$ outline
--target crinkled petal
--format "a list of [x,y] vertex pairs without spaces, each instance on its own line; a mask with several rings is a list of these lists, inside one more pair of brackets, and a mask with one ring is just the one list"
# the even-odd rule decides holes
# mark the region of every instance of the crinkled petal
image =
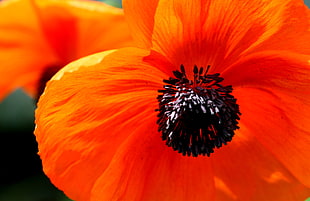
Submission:
[[[185,157],[165,145],[165,142],[161,140],[160,134],[157,130],[156,119],[154,116],[151,118],[144,118],[142,124],[141,130],[138,128],[134,134],[130,132],[131,136],[127,139],[117,151],[106,170],[97,181],[92,192],[92,201],[98,201],[105,200],[116,201],[120,200],[125,201],[159,201],[193,201],[214,200],[215,192],[213,172],[209,158],[205,157],[196,158],[192,157]],[[128,125],[127,130],[132,130],[132,125]]]
[[[120,152],[120,148],[133,135],[143,138],[150,134],[146,126],[151,122],[156,125],[156,113],[158,89],[162,88],[162,79],[168,75],[143,60],[151,60],[148,51],[132,48],[122,50],[99,53],[79,60],[70,64],[57,73],[47,85],[46,89],[39,101],[36,113],[36,122],[37,126],[35,132],[39,146],[39,150],[45,172],[54,184],[66,193],[71,199],[86,201],[92,199],[91,192],[96,181],[109,166],[115,154]],[[157,62],[158,66],[166,64]],[[134,146],[134,144],[128,144],[123,146]]]
[[[301,200],[309,196],[309,189],[299,177],[299,173],[307,176],[307,172],[298,172],[297,165],[289,167],[277,153],[283,147],[294,152],[290,157],[303,150],[302,154],[309,154],[304,145],[309,144],[293,132],[290,140],[287,134],[291,121],[283,120],[284,114],[275,104],[278,100],[263,90],[248,86],[237,86],[234,92],[242,112],[239,130],[231,143],[215,152],[210,158],[204,157],[193,158],[182,156],[165,145],[160,139],[156,123],[157,91],[162,85],[162,78],[167,76],[159,66],[169,67],[168,63],[164,63],[161,58],[139,49],[129,48],[124,50],[107,52],[87,57],[71,64],[59,72],[49,83],[45,92],[39,102],[37,113],[37,124],[36,133],[45,172],[57,186],[75,200],[89,200],[93,201],[108,200],[182,200],[272,200]],[[307,156],[295,156],[294,163],[303,165],[304,171],[308,167]],[[299,149],[291,140],[298,136],[298,143],[304,149]],[[291,147],[287,146],[281,137],[285,137]],[[274,112],[283,115],[278,118],[273,117]],[[279,144],[271,142],[276,138],[281,140]],[[83,183],[83,189],[78,187]]]
[[[308,10],[301,0],[283,0],[275,1],[255,0],[251,1],[235,0],[220,1],[200,0],[195,1],[181,0],[160,0],[155,14],[152,41],[154,50],[167,57],[173,64],[177,65],[184,64],[189,73],[192,69],[193,65],[204,66],[211,65],[210,72],[220,72],[233,63],[241,57],[258,48],[267,49],[290,49],[302,52],[309,51],[309,39],[310,35],[309,30]],[[270,42],[263,43],[265,40]]]
[[131,34],[137,43],[138,46],[142,48],[146,48],[147,49],[151,47],[151,41],[154,23],[154,17],[157,6],[159,0],[150,0],[146,1],[136,0],[123,0],[123,5],[125,12],[126,19],[129,25],[132,32]]
[[0,99],[13,90],[18,87],[23,87],[33,96],[37,96],[41,82],[45,82],[58,70],[69,62],[84,56],[97,52],[126,46],[131,43],[131,38],[121,9],[115,8],[99,2],[90,1],[70,0],[61,1],[57,0],[10,0],[0,2],[0,60],[1,64],[0,75],[7,75],[0,78]]
[[281,16],[278,17],[281,19],[281,25],[280,22],[277,31],[265,40],[260,40],[255,43],[251,46],[248,51],[250,52],[270,50],[280,50],[292,51],[303,54],[310,54],[310,11],[309,9],[302,0],[285,1]]
[[309,87],[310,80],[309,76],[310,72],[310,56],[287,51],[264,51],[249,55],[239,60],[225,70],[221,73],[227,84],[231,84],[236,87],[241,87],[246,86],[268,88],[283,90],[288,94],[294,94],[299,97],[302,98],[309,95]]
[[306,55],[302,55],[290,52],[261,52],[238,62],[223,73],[226,83],[232,84],[235,89],[239,91],[236,96],[242,114],[240,121],[259,142],[268,150],[303,184],[310,187],[310,161],[309,163],[310,151],[309,147],[310,141],[310,70],[309,65],[310,57]]
[[[273,152],[268,149],[257,139],[258,129],[260,129],[259,135],[264,135],[265,144],[269,143],[273,138],[267,135],[279,135],[278,130],[272,129],[277,120],[275,120],[267,124],[257,122],[266,118],[269,120],[276,117],[271,114],[277,112],[272,108],[268,108],[273,110],[265,113],[271,117],[261,116],[260,112],[255,117],[251,111],[266,109],[260,107],[259,102],[253,105],[253,100],[259,95],[264,97],[264,93],[254,89],[241,90],[237,89],[235,95],[239,97],[238,101],[243,112],[241,117],[240,128],[237,132],[232,142],[216,151],[212,157],[212,162],[214,173],[216,180],[222,189],[230,200],[269,201],[305,200],[310,194],[310,188],[302,184],[282,162]],[[247,121],[248,113],[253,116],[250,121],[251,124]],[[272,148],[276,150],[283,144],[279,144]],[[218,200],[229,200],[226,198],[218,197]],[[241,94],[248,96],[246,101]],[[257,127],[251,127],[257,123]],[[250,106],[255,109],[249,110]],[[300,165],[298,158],[296,162]],[[247,100],[250,103],[245,103]]]
[[293,97],[282,92],[274,90],[275,91],[260,89],[243,88],[238,98],[242,114],[241,121],[256,138],[259,144],[260,143],[268,150],[302,183],[310,188],[310,165],[309,161],[310,153],[309,149],[310,139],[309,120],[310,118],[308,110],[310,112],[309,101],[305,102],[296,97]]

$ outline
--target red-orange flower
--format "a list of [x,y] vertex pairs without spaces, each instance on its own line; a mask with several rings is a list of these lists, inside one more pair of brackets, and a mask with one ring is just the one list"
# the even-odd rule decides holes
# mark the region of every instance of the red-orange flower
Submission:
[[[74,200],[89,201],[115,200],[130,201],[202,201],[206,200],[219,201],[235,200],[250,201],[257,200],[272,201],[303,200],[310,195],[310,87],[310,32],[309,10],[302,1],[296,0],[232,0],[222,1],[200,0],[150,0],[146,1],[128,0],[123,2],[125,13],[135,39],[139,44],[139,48],[125,48],[96,54],[71,63],[53,77],[39,101],[36,113],[36,135],[45,173],[49,176],[52,182]],[[213,149],[230,141],[234,133],[233,141],[218,149]],[[238,122],[238,106],[242,114]],[[191,155],[185,156],[172,149]]]
[[62,67],[72,61],[84,56],[92,54],[101,51],[128,46],[131,42],[131,37],[129,33],[127,24],[125,23],[123,11],[100,2],[77,0],[8,0],[0,2],[0,61],[1,65],[0,70],[1,77],[0,82],[0,100],[13,90],[17,88],[22,87],[34,97],[42,92],[46,81]]

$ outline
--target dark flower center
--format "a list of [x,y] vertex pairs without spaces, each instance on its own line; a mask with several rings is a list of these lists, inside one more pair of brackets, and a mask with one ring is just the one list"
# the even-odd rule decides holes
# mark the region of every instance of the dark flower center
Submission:
[[223,80],[219,73],[213,74],[207,74],[210,67],[209,65],[205,72],[202,66],[199,70],[195,65],[193,70],[194,76],[193,80],[188,80],[183,64],[179,70],[173,72],[175,77],[171,77],[167,80],[164,80],[164,89],[158,91],[162,94],[158,95],[159,108],[155,111],[159,111],[157,124],[159,125],[159,130],[162,134],[162,139],[167,142],[165,144],[184,155],[191,156],[205,155],[209,156],[213,153],[215,148],[218,148],[230,141],[234,135],[234,131],[239,128],[238,123],[240,112],[236,100],[231,94],[232,90],[232,86],[223,86],[219,83]]

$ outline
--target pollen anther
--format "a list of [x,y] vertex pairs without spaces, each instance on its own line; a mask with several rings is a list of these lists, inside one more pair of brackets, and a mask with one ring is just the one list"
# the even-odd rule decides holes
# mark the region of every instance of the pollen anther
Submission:
[[232,86],[223,86],[219,83],[223,80],[219,73],[213,74],[207,74],[210,67],[209,65],[204,74],[202,66],[199,70],[197,66],[193,67],[194,79],[190,81],[186,75],[185,69],[182,64],[179,71],[173,71],[175,77],[171,77],[167,80],[164,80],[165,85],[163,90],[158,90],[161,94],[158,96],[159,108],[158,120],[159,130],[162,134],[162,138],[166,143],[170,147],[184,155],[191,156],[205,155],[209,156],[213,153],[215,148],[218,148],[230,141],[234,135],[234,131],[239,128],[238,123],[240,113],[239,108],[235,98],[231,94],[232,90]]

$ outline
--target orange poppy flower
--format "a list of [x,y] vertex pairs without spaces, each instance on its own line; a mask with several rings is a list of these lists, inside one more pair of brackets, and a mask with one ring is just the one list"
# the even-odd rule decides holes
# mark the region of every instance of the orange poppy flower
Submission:
[[8,0],[0,2],[0,61],[1,65],[0,70],[1,77],[0,82],[0,99],[4,98],[8,93],[17,88],[22,87],[31,95],[35,97],[43,91],[46,81],[62,67],[72,61],[84,56],[92,54],[101,51],[128,46],[131,42],[131,37],[128,31],[128,25],[125,23],[123,11],[100,2],[77,0]]
[[201,0],[191,1],[151,0],[145,1],[129,0],[123,2],[125,14],[139,48],[124,48],[95,54],[69,64],[54,76],[47,86],[39,101],[36,113],[36,135],[45,172],[53,183],[73,199],[79,201],[117,201],[202,201],[206,200],[219,201],[237,200],[246,201],[272,201],[303,200],[310,196],[310,78],[310,32],[309,10],[301,0],[250,0],[233,0],[221,1]]

